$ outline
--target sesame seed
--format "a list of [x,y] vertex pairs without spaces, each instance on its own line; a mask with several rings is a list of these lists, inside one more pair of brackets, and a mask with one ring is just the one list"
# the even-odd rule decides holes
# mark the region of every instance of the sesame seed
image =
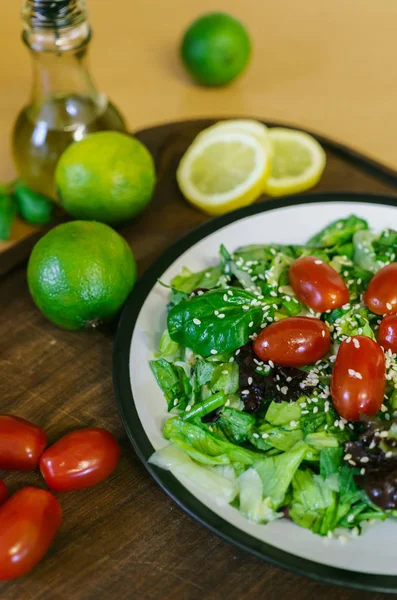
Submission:
[[265,328],[267,325],[267,323],[262,323],[260,326],[261,329]]
[[343,430],[345,429],[345,425],[341,420],[339,423],[339,427],[342,431]]
[[393,308],[391,303],[386,303],[386,307],[388,310],[392,310],[392,308]]
[[203,295],[205,293],[201,290],[200,290],[195,293],[199,296]]
[[344,461],[345,460],[347,461],[352,459],[352,455],[348,453],[348,455],[347,453],[344,457]]
[[275,291],[271,291],[270,294],[270,296],[275,297],[277,297],[277,293]]
[[309,414],[310,411],[308,410],[305,410],[301,411],[301,413],[302,415]]
[[217,354],[218,353],[216,349],[211,349],[210,353],[213,355]]
[[224,375],[228,375],[229,373],[229,371],[225,369],[225,371],[224,369],[221,373]]
[[351,423],[349,423],[348,426],[351,430],[354,430],[354,425]]
[[318,413],[318,409],[319,410],[317,406],[316,405],[313,409],[313,413]]
[[226,303],[228,300],[228,295],[225,293],[223,296],[223,299]]
[[347,520],[348,522],[352,522],[354,520],[355,516],[352,514],[350,515],[348,515]]
[[229,363],[235,362],[233,361],[235,360],[234,357],[232,357],[229,359]]
[[269,437],[269,434],[267,433],[262,433],[262,438],[265,439]]
[[344,271],[343,273],[344,277],[348,277],[349,273],[348,271]]
[[253,433],[253,437],[257,439],[258,437],[259,439],[259,434],[257,433]]
[[243,304],[242,309],[245,311],[249,310],[249,306],[245,305],[244,306]]
[[249,324],[250,329],[252,326],[253,328],[254,323],[252,320]]
[[365,463],[369,462],[369,458],[367,457],[362,457],[361,459],[360,457],[360,461],[361,463]]
[[236,357],[240,352],[240,349],[237,349],[235,352]]
[[223,319],[225,316],[225,314],[223,313],[221,313],[217,315],[219,319]]
[[288,391],[288,387],[286,386],[282,386],[280,390],[283,395],[286,395]]
[[326,335],[326,334],[325,330],[322,330],[322,337],[325,337]]
[[366,473],[366,470],[363,466],[360,470],[360,474],[363,475]]
[[388,432],[386,431],[381,431],[379,434],[380,437],[384,438],[388,437]]
[[274,365],[273,361],[269,360],[268,363],[271,368],[274,368]]
[[248,381],[247,379],[248,385],[252,385],[253,381],[253,378],[252,377],[248,377]]
[[360,348],[360,344],[358,339],[354,338],[353,339],[353,345],[354,345],[356,349],[359,349]]
[[323,261],[319,259],[318,259],[314,261],[314,265],[315,264],[317,265],[322,264]]
[[360,285],[361,285],[362,281],[360,278],[358,279],[357,280],[357,284]]
[[175,407],[178,403],[178,399],[176,397],[173,402],[173,404]]
[[385,455],[386,458],[391,458],[393,455],[392,451],[388,451]]
[[210,272],[206,272],[205,275],[205,277],[209,278],[210,276],[211,278],[211,273]]
[[295,427],[297,426],[297,422],[292,420],[290,423],[290,427],[294,428]]
[[191,409],[192,408],[191,405],[187,405],[185,410],[187,411],[185,412],[189,412]]
[[199,325],[201,324],[201,322],[198,318],[194,318],[193,321],[194,324]]
[[242,390],[241,394],[244,395],[248,395],[250,393],[248,389],[244,389],[246,390]]
[[383,403],[381,407],[381,412],[383,412],[383,413],[387,412],[387,408]]
[[350,465],[355,466],[356,466],[356,462],[352,460],[350,460],[348,461]]
[[229,289],[227,293],[228,293],[229,296],[233,296],[233,294],[232,290]]
[[337,420],[339,419],[335,420],[334,425],[336,428],[339,427],[339,420]]
[[348,337],[346,340],[346,342],[347,344],[351,342],[351,337]]

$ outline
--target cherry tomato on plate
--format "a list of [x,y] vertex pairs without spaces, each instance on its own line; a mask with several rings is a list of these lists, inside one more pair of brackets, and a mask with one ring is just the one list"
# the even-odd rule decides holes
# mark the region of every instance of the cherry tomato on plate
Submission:
[[8,490],[6,486],[3,481],[0,480],[0,506],[7,500],[9,495]]
[[297,259],[293,262],[289,269],[289,282],[297,297],[311,309],[321,312],[340,307],[349,302],[349,294],[347,286],[341,276],[329,265],[323,261],[312,256],[305,256]]
[[397,263],[391,263],[378,271],[371,280],[364,295],[364,303],[372,312],[379,315],[397,313]]
[[253,346],[255,354],[262,360],[267,361],[271,360],[276,363],[283,366],[303,366],[312,364],[327,354],[330,344],[330,334],[327,326],[317,318],[299,317],[290,317],[274,323],[263,329],[254,342]]
[[384,317],[379,327],[377,339],[379,344],[386,350],[390,349],[393,353],[397,353],[397,314],[392,314]]
[[103,429],[95,428],[86,428],[69,433],[44,452],[40,461],[40,470],[48,487],[57,492],[68,492],[86,488],[96,485],[108,477],[117,466],[120,455],[120,448],[114,437],[108,432]]
[[340,345],[332,374],[331,387],[331,393],[334,406],[339,415],[348,420],[353,421],[360,421],[360,415],[374,416],[380,411],[383,402],[386,382],[386,373],[384,353],[381,347],[369,337],[359,335],[345,340]]
[[61,525],[62,519],[62,511],[58,500],[48,491],[32,487],[26,487],[15,493],[0,509],[0,581],[6,581],[14,579],[27,573],[42,559],[53,541]]
[[43,429],[25,420],[15,416],[9,415],[0,415],[0,469],[9,470],[18,470],[22,471],[33,470],[38,467],[40,458],[47,444],[47,437]]

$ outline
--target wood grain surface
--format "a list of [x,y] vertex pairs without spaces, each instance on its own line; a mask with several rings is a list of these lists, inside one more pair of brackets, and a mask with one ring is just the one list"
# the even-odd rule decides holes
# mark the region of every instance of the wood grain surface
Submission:
[[[61,531],[48,555],[34,571],[18,581],[0,584],[0,600],[147,600],[250,600],[254,598],[304,600],[309,598],[329,600],[378,600],[382,595],[358,592],[326,585],[274,568],[220,540],[189,517],[160,490],[134,454],[120,423],[112,389],[112,342],[115,324],[95,331],[74,333],[61,330],[49,323],[33,305],[27,290],[25,268],[21,266],[0,279],[0,384],[1,412],[17,414],[45,427],[51,442],[69,430],[93,425],[107,428],[116,435],[123,449],[122,460],[117,470],[107,481],[93,489],[59,496],[64,510],[64,521]],[[137,258],[140,274],[175,239],[206,219],[183,200],[175,181],[175,168],[182,153],[193,137],[206,123],[176,125],[143,132],[140,137],[153,153],[158,169],[159,183],[151,205],[139,218],[122,229]],[[379,179],[333,152],[328,152],[327,168],[318,191],[346,190],[397,194],[397,187]],[[27,484],[43,486],[38,474],[0,473],[13,492]]]

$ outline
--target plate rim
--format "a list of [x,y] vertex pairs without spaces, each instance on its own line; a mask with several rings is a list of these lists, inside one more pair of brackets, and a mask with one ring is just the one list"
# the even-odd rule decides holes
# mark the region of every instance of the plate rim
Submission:
[[139,418],[130,383],[130,347],[136,323],[145,300],[160,276],[175,262],[179,256],[200,240],[228,225],[247,217],[285,207],[315,203],[329,203],[343,200],[354,203],[363,203],[397,207],[397,197],[387,194],[352,192],[313,192],[307,194],[288,196],[260,202],[237,210],[206,222],[186,234],[165,250],[145,271],[127,299],[120,318],[115,337],[113,352],[113,384],[117,407],[123,426],[136,453],[149,473],[167,495],[181,507],[186,513],[212,532],[228,542],[276,567],[319,581],[366,591],[396,593],[397,589],[397,576],[361,573],[318,563],[298,556],[277,548],[252,536],[220,517],[207,507],[190,492],[169,472],[148,463],[148,458],[154,451]]

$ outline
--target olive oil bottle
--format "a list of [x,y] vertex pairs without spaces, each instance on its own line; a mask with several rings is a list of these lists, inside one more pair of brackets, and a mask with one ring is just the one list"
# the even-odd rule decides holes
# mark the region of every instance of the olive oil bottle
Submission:
[[84,0],[25,0],[22,11],[24,27],[23,39],[31,52],[33,63],[33,83],[30,103],[19,113],[14,129],[12,142],[14,159],[19,177],[25,185],[38,192],[55,199],[54,173],[59,157],[71,143],[82,140],[89,133],[106,130],[126,131],[126,124],[118,109],[95,87],[86,65],[86,55],[91,36],[91,29],[87,21],[87,14]]

